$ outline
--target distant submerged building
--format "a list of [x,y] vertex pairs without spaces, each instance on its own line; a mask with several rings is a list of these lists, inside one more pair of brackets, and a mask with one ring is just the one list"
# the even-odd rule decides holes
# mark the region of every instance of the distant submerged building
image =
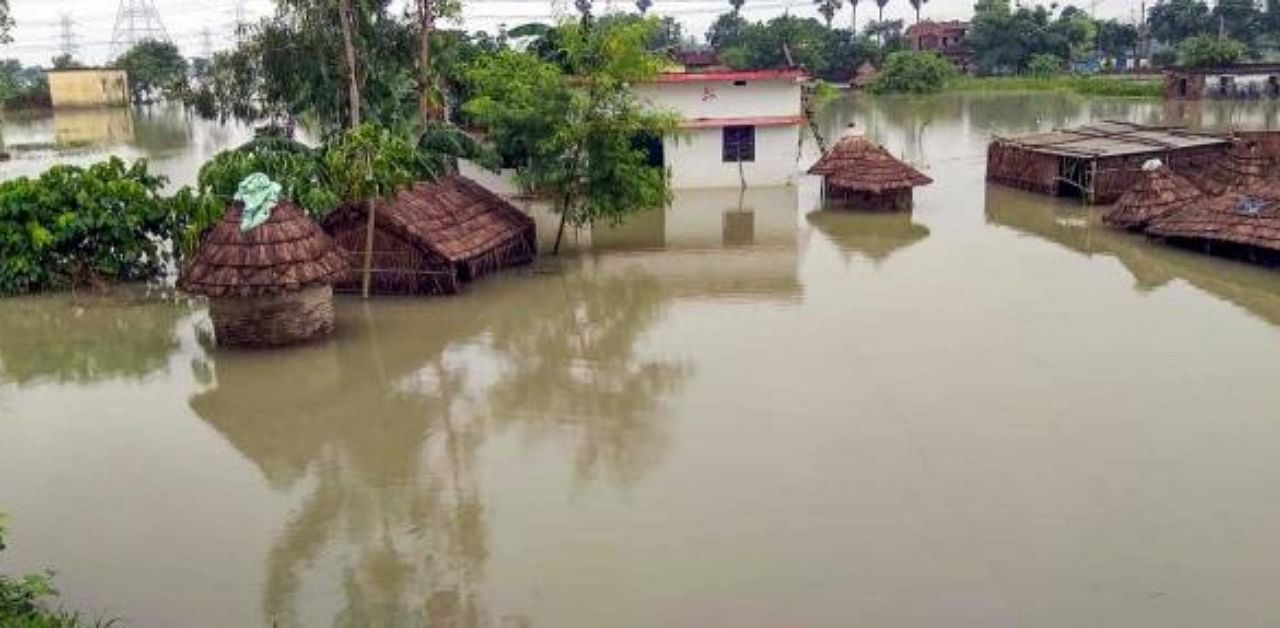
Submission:
[[1176,100],[1219,99],[1280,99],[1280,63],[1252,63],[1200,68],[1171,68],[1164,72],[1164,98]]
[[805,121],[802,102],[802,82],[807,78],[802,71],[795,69],[750,71],[687,71],[661,73],[652,81],[634,86],[636,96],[653,107],[673,112],[681,117],[680,132],[667,137],[649,139],[647,143],[651,164],[665,166],[670,173],[670,183],[674,189],[757,187],[781,186],[791,183],[797,172],[801,127]]
[[929,20],[914,23],[905,30],[904,37],[913,51],[930,51],[938,53],[962,70],[968,71],[973,65],[972,52],[967,43],[969,23],[962,21],[937,22]]
[[73,69],[51,70],[47,72],[51,100],[53,108],[79,108],[127,106],[130,102],[127,74],[125,70],[110,68],[77,68]]

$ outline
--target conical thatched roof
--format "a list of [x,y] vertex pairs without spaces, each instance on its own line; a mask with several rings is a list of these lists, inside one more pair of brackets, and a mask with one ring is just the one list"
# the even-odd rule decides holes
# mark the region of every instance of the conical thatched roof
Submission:
[[1111,210],[1104,214],[1103,219],[1107,224],[1128,229],[1141,229],[1154,220],[1184,208],[1190,203],[1202,199],[1204,195],[1192,183],[1154,159],[1136,184],[1122,195]]
[[1273,253],[1280,253],[1280,198],[1273,194],[1259,195],[1248,193],[1233,192],[1194,204],[1182,210],[1151,222],[1146,230],[1152,235],[1179,240],[1239,245]]
[[288,202],[282,202],[273,209],[267,222],[247,232],[240,231],[241,204],[236,203],[229,207],[221,220],[208,230],[201,240],[200,246],[179,279],[178,287],[186,292],[213,297],[256,297],[295,291],[312,286],[332,283],[349,271],[349,262],[336,243],[296,206]]
[[893,156],[881,146],[870,141],[863,137],[850,135],[843,138],[809,170],[809,174],[824,176],[828,184],[850,190],[876,193],[925,185],[932,183],[931,179]]
[[1267,180],[1270,159],[1255,142],[1237,139],[1232,144],[1226,157],[1215,162],[1200,175],[1191,177],[1192,181],[1206,194],[1215,196],[1231,192],[1243,191],[1262,184]]
[[864,60],[856,69],[850,81],[851,86],[858,88],[867,88],[877,76],[878,72],[876,67],[868,61]]

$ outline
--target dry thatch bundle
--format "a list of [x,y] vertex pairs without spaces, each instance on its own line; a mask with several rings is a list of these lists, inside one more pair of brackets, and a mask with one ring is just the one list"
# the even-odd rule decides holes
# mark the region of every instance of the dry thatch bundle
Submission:
[[1135,186],[1124,193],[1111,210],[1104,214],[1103,219],[1108,225],[1134,230],[1141,230],[1153,220],[1169,215],[1186,207],[1190,203],[1201,200],[1204,195],[1192,183],[1155,160],[1150,167],[1144,167],[1145,171]]
[[[500,197],[471,180],[457,174],[429,182],[418,183],[400,192],[392,203],[376,202],[373,271],[373,286],[378,293],[455,293],[461,284],[504,267],[531,262],[536,252],[536,229],[533,219]],[[367,213],[364,205],[349,205],[331,214],[324,222],[325,229],[356,259],[363,259],[367,234]],[[360,273],[355,272],[338,284],[339,289],[354,289],[360,282]]]
[[1232,144],[1225,158],[1217,160],[1202,173],[1188,173],[1191,179],[1205,194],[1216,196],[1232,192],[1244,191],[1263,184],[1267,179],[1271,159],[1255,141],[1236,139]]
[[1272,262],[1280,260],[1280,186],[1262,187],[1263,194],[1233,192],[1207,200],[1151,222],[1147,228],[1148,233],[1178,243],[1200,245],[1213,252],[1260,261]]
[[809,174],[824,176],[828,185],[854,191],[881,193],[893,190],[907,189],[932,183],[931,179],[907,164],[895,158],[881,146],[863,137],[857,136],[845,136],[809,170]]
[[178,287],[185,292],[210,297],[210,314],[219,344],[249,346],[289,344],[332,331],[334,323],[331,283],[348,272],[349,265],[346,257],[333,241],[295,205],[284,201],[274,208],[268,222],[246,232],[240,231],[241,204],[233,204],[219,221],[204,234],[198,249],[178,280]]

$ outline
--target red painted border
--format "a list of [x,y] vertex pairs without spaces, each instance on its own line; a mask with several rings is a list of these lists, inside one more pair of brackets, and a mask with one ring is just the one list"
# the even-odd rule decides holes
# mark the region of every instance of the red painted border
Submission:
[[719,128],[729,126],[759,126],[763,127],[776,126],[790,126],[804,123],[806,119],[802,116],[772,116],[750,117],[700,118],[686,119],[680,123],[680,127],[686,129]]
[[807,77],[803,70],[759,70],[757,71],[696,72],[678,73],[674,72],[658,74],[653,81],[660,83],[677,83],[715,81],[759,81],[782,80],[796,80]]

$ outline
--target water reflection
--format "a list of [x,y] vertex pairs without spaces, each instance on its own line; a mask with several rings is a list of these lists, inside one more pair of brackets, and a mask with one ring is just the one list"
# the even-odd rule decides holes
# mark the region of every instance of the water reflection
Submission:
[[61,148],[75,148],[107,144],[131,143],[134,138],[134,122],[129,109],[121,108],[108,109],[64,110],[56,111],[53,116],[54,138],[55,145]]
[[[267,558],[263,602],[266,621],[282,624],[490,626],[480,591],[488,549],[489,516],[476,475],[476,455],[492,428],[520,431],[530,442],[558,442],[571,452],[575,483],[602,480],[623,488],[634,484],[661,459],[667,447],[665,402],[691,373],[686,364],[641,353],[643,335],[659,318],[674,293],[655,278],[582,260],[537,276],[499,278],[464,299],[427,303],[417,300],[341,304],[339,341],[282,352],[224,352],[209,346],[192,366],[209,384],[189,401],[191,408],[259,469],[276,491],[302,491],[302,502],[278,534]],[[331,616],[317,618],[309,590],[340,587],[344,600]],[[533,281],[538,289],[521,292],[519,309],[504,305],[510,291]]]
[[1135,279],[1135,290],[1150,291],[1163,287],[1175,280],[1181,280],[1201,290],[1230,302],[1275,325],[1280,325],[1280,274],[1265,268],[1211,257],[1198,253],[1152,243],[1142,236],[1111,228],[1101,223],[1102,208],[1086,208],[1076,204],[999,186],[991,185],[986,188],[985,214],[990,222],[1041,238],[1084,256],[1107,256],[1116,258]]
[[833,243],[841,252],[847,264],[855,256],[860,256],[878,266],[894,254],[928,237],[930,233],[929,228],[913,222],[911,212],[874,213],[831,210],[823,210],[807,214],[806,220]]
[[21,385],[46,382],[84,384],[115,378],[138,379],[164,369],[179,346],[176,325],[194,310],[187,300],[123,289],[112,296],[82,296],[70,294],[5,299],[0,311],[0,382],[7,381]]

